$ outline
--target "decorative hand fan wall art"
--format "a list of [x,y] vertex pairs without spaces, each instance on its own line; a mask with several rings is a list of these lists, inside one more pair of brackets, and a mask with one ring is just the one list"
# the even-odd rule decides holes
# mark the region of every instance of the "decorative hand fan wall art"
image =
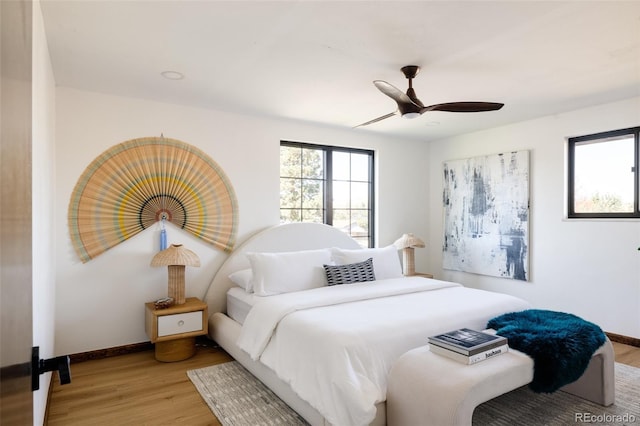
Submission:
[[115,145],[96,158],[84,171],[73,190],[69,206],[68,218],[72,244],[83,263],[163,220],[170,222],[222,250],[229,251],[234,247],[237,228],[237,202],[232,185],[220,166],[199,148],[174,139],[159,137],[134,139]]

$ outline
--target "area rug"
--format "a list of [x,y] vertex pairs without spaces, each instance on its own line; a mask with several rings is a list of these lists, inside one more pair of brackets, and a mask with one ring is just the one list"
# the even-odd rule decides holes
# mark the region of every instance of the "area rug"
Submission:
[[579,424],[600,425],[640,425],[640,369],[616,362],[615,367],[616,392],[613,406],[605,407],[562,391],[558,391],[550,394],[535,393],[525,386],[481,404],[473,413],[473,426],[510,426],[514,424],[536,426],[540,425],[549,426],[562,426]]
[[309,425],[306,421],[287,405],[283,401],[236,361],[233,361],[199,369],[186,371],[188,376],[204,400],[223,426],[246,426],[277,425],[295,426]]
[[[473,419],[473,426],[510,426],[515,424],[525,426],[561,426],[585,423],[592,425],[640,425],[640,369],[622,364],[616,363],[616,403],[608,408],[561,391],[550,394],[533,393],[526,385],[478,406],[474,412]],[[186,372],[204,400],[223,426],[293,425],[308,425],[303,419],[239,364],[235,361]]]

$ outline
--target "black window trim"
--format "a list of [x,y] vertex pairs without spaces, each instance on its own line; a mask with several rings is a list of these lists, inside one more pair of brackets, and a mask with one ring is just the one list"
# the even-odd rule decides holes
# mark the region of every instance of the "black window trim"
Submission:
[[[640,126],[575,137],[568,138],[568,175],[567,198],[567,217],[570,219],[636,219],[640,218],[640,176],[640,172],[639,168],[640,162]],[[575,212],[574,198],[575,194],[575,147],[577,143],[593,140],[602,140],[617,137],[623,135],[631,135],[634,137],[635,151],[635,155],[633,167],[634,175],[634,212],[628,213],[579,213]]]
[[369,222],[369,247],[375,247],[375,191],[375,151],[361,148],[357,148],[292,141],[284,140],[280,140],[280,146],[314,149],[320,149],[324,151],[326,168],[324,178],[325,182],[324,189],[324,199],[326,203],[324,211],[324,223],[332,225],[333,221],[332,189],[333,185],[332,178],[332,162],[332,153],[336,151],[354,153],[364,154],[368,155],[369,160],[370,180],[371,184],[369,190],[370,205],[368,218]]

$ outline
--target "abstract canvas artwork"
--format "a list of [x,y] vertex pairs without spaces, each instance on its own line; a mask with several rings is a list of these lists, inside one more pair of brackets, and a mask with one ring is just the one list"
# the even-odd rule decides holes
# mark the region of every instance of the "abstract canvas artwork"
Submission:
[[525,281],[529,281],[529,151],[524,150],[452,161],[447,161],[444,165],[444,188],[443,193],[444,219],[443,269],[448,269]]

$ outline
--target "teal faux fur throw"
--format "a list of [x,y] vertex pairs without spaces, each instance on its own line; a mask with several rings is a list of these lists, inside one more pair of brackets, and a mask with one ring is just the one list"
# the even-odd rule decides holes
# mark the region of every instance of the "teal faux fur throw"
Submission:
[[507,338],[509,346],[532,357],[534,361],[534,377],[529,386],[533,391],[541,393],[551,393],[563,386],[577,380],[585,371],[593,354],[605,341],[606,337],[601,328],[594,324],[572,314],[552,311],[531,309],[523,311],[509,313],[493,318],[488,322],[487,327],[496,330],[497,334]]

